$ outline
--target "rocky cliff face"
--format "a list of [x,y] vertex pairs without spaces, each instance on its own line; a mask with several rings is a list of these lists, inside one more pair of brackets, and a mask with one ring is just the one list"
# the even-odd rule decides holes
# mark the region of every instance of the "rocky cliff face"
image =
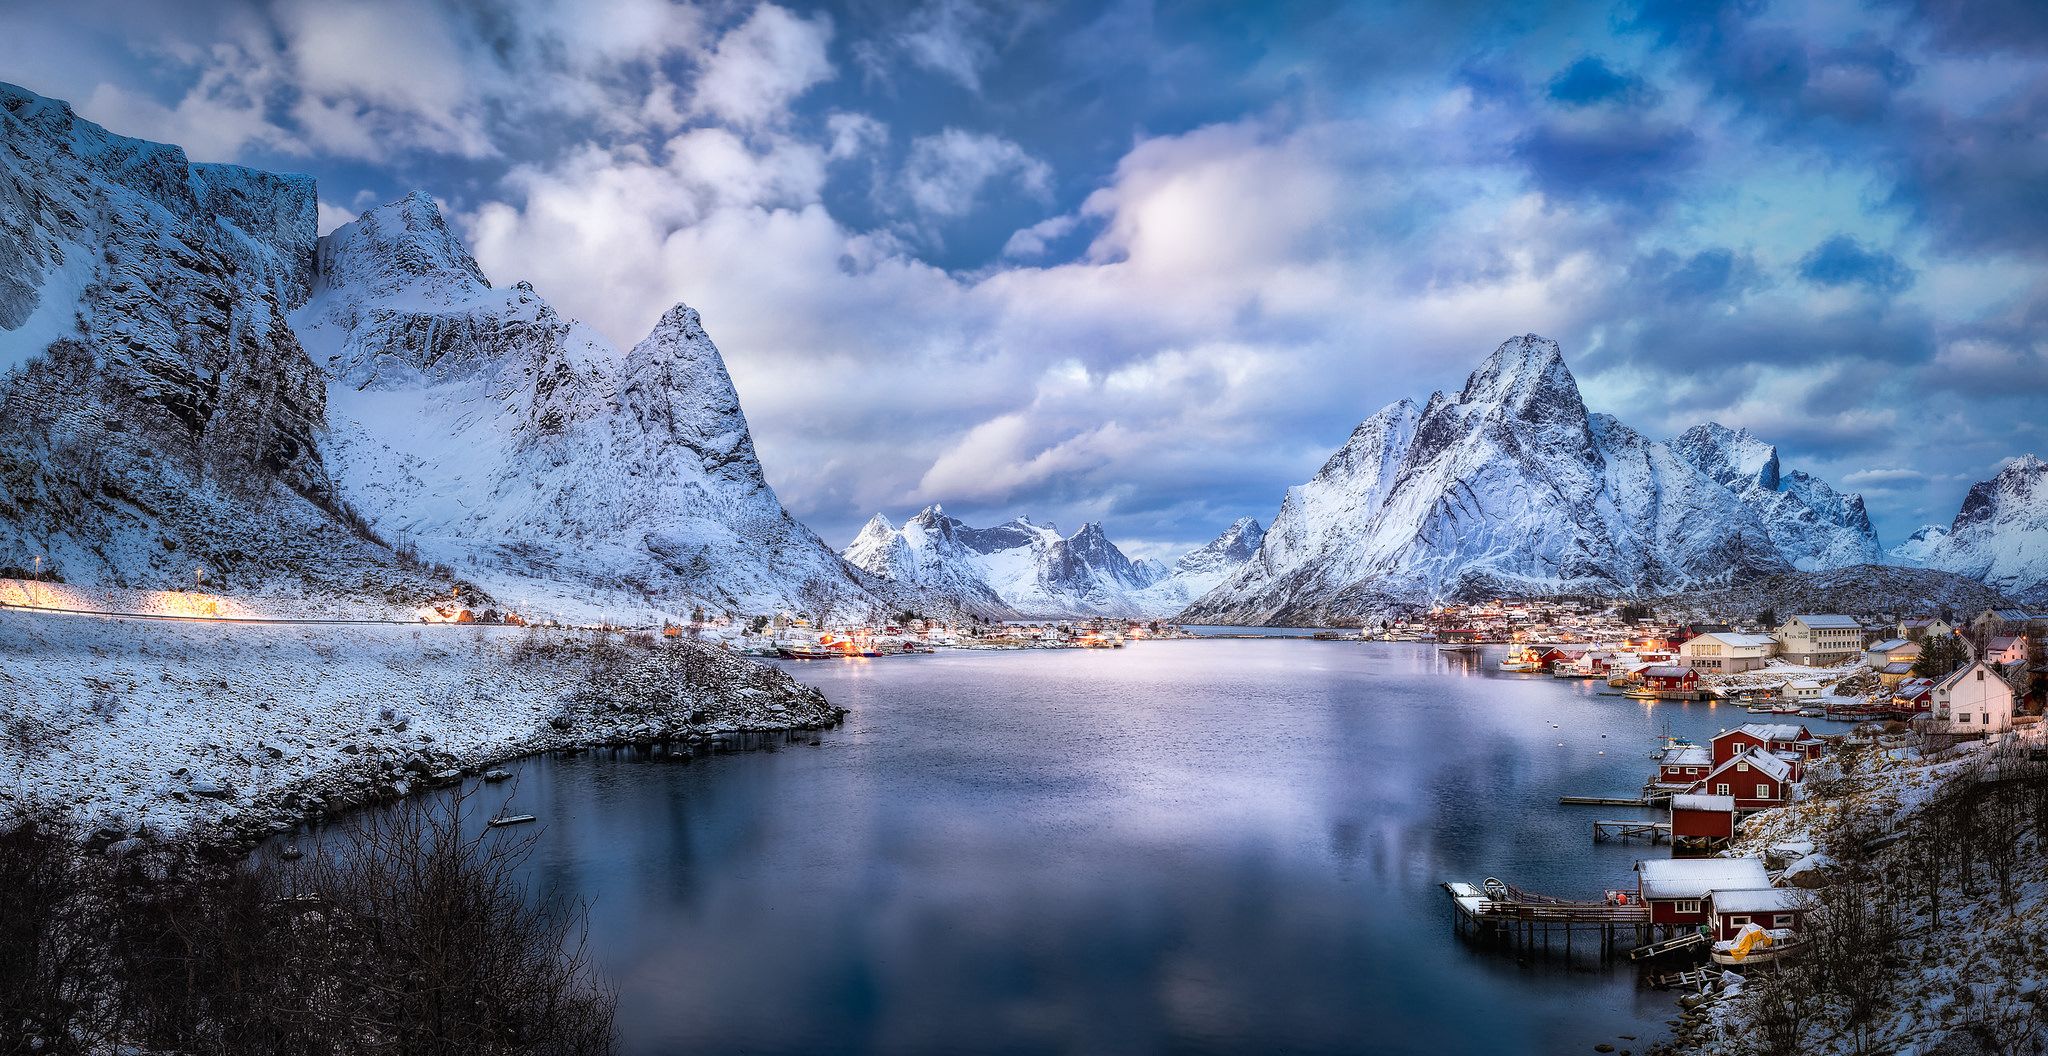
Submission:
[[0,459],[0,554],[40,556],[70,578],[135,587],[193,583],[194,568],[207,568],[213,584],[245,589],[408,590],[387,549],[345,526],[316,444],[324,422],[325,378],[298,343],[286,315],[309,294],[314,272],[315,200],[311,178],[189,162],[179,148],[122,137],[77,117],[66,104],[0,84]]
[[1290,491],[1258,555],[1235,575],[1189,606],[1183,619],[1238,623],[1352,623],[1401,604],[1484,595],[1571,592],[1626,594],[1672,590],[1790,568],[1758,518],[1735,494],[1701,473],[1668,445],[1649,440],[1610,417],[1588,413],[1556,343],[1530,334],[1504,342],[1453,396],[1437,392],[1422,408],[1401,400],[1368,419],[1310,482]]
[[1776,547],[1798,570],[1812,571],[1880,562],[1882,553],[1861,495],[1839,493],[1824,481],[1798,470],[1781,472],[1778,449],[1743,430],[1730,430],[1714,422],[1692,428],[1669,442],[1671,448],[1703,473],[1732,492],[1757,514]]
[[845,564],[784,509],[763,476],[747,423],[720,355],[693,309],[677,304],[640,343],[622,353],[589,327],[560,316],[528,284],[493,288],[429,197],[417,193],[368,213],[322,240],[314,294],[292,321],[329,377],[330,430],[322,447],[341,492],[385,532],[435,559],[469,569],[511,603],[572,589],[609,604],[645,604],[671,612],[702,604],[717,612],[830,611],[848,618],[890,605],[885,588]]
[[1953,522],[1948,527],[1930,526],[1922,529],[1891,552],[1895,562],[1953,572],[1984,582],[2010,596],[2036,602],[2048,602],[2048,463],[2030,454],[2011,461],[1992,479],[1972,486]]

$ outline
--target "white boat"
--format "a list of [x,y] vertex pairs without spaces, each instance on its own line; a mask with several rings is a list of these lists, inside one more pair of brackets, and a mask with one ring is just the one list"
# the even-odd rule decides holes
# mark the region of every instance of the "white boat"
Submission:
[[1710,956],[1714,963],[1726,966],[1750,966],[1795,958],[1804,952],[1804,942],[1799,934],[1789,929],[1771,929],[1764,932],[1769,941],[1759,941],[1749,947],[1746,953],[1738,955],[1737,949],[1741,939],[1717,941],[1711,948]]

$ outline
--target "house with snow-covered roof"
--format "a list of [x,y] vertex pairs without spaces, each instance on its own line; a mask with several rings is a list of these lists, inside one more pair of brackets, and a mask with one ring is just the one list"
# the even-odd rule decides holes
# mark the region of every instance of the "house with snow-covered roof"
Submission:
[[1714,673],[1736,673],[1762,668],[1778,648],[1777,640],[1769,634],[1745,634],[1718,631],[1699,634],[1687,640],[1679,647],[1680,663],[1688,667]]
[[1693,793],[1733,797],[1737,809],[1741,811],[1759,810],[1782,805],[1790,800],[1792,787],[1797,781],[1794,771],[1795,763],[1779,755],[1755,749],[1745,749],[1714,768],[1688,791]]
[[1752,888],[1717,888],[1709,893],[1707,910],[1712,937],[1717,940],[1732,940],[1747,926],[1753,923],[1767,930],[1798,932],[1809,904],[1807,896],[1800,890],[1767,886]]
[[1853,617],[1839,614],[1800,614],[1789,617],[1775,632],[1779,655],[1788,662],[1805,666],[1831,666],[1854,658],[1862,651],[1863,635],[1861,626]]
[[1932,730],[1960,736],[1978,736],[2004,733],[2011,728],[2014,705],[2014,694],[2011,686],[1997,670],[1979,659],[1961,668],[1935,683],[1929,695],[1930,708],[1928,718]]
[[1739,858],[1649,859],[1637,863],[1639,895],[1649,910],[1652,924],[1672,926],[1698,925],[1706,922],[1708,901],[1716,890],[1745,890],[1769,888],[1771,884],[1761,858]]
[[1987,639],[1981,657],[1986,663],[2001,669],[2008,669],[2015,665],[2025,665],[2029,654],[2029,640],[2027,635],[1996,635]]
[[1734,797],[1692,793],[1680,793],[1672,797],[1670,808],[1671,837],[1674,851],[1710,851],[1726,845],[1733,838],[1737,811]]
[[1924,642],[1926,639],[1954,633],[1956,628],[1947,621],[1939,617],[1915,617],[1900,621],[1897,628],[1898,637]]

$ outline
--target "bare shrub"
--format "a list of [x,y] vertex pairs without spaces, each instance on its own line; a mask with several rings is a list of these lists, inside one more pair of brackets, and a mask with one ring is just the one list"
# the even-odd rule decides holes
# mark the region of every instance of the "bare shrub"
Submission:
[[33,808],[0,831],[0,969],[0,1051],[63,1055],[94,1051],[110,1038],[111,1017],[104,997],[108,984],[103,969],[107,940],[102,915],[96,912],[94,865],[79,852],[77,833],[48,812]]

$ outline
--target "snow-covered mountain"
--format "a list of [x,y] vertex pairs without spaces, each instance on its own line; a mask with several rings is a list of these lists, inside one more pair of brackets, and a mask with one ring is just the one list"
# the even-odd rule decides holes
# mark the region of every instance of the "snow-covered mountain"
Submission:
[[1171,566],[1149,560],[1138,562],[1144,566],[1153,566],[1148,573],[1153,582],[1134,598],[1140,608],[1149,614],[1166,615],[1175,614],[1237,572],[1256,554],[1266,535],[1265,529],[1253,517],[1243,517],[1234,522],[1215,539],[1183,555]]
[[0,488],[0,573],[37,557],[72,581],[147,588],[187,584],[202,567],[210,584],[236,591],[373,597],[402,604],[447,593],[449,572],[518,608],[565,613],[816,610],[861,614],[894,604],[894,588],[848,566],[784,510],[765,480],[723,360],[693,310],[678,304],[633,348],[622,353],[589,328],[559,316],[526,284],[494,289],[428,197],[415,193],[318,240],[312,179],[189,161],[177,147],[120,137],[77,117],[66,104],[0,85]]
[[1882,552],[1861,495],[1839,493],[1824,481],[1800,470],[1781,471],[1777,448],[1744,430],[1732,430],[1713,422],[1696,426],[1669,442],[1672,449],[1701,472],[1727,488],[1756,513],[1781,554],[1802,572],[1880,562]]
[[990,528],[971,528],[936,505],[925,508],[898,529],[878,513],[841,555],[849,562],[886,580],[931,593],[954,595],[1001,607],[1002,614],[1029,617],[1099,616],[1144,618],[1171,615],[1250,555],[1262,534],[1255,520],[1243,519],[1216,540],[1188,554],[1171,567],[1152,560],[1132,561],[1108,539],[1100,525],[1093,522],[1064,537],[1055,526],[1020,517]]
[[695,602],[737,613],[835,607],[847,616],[883,606],[885,588],[849,567],[783,508],[764,476],[724,362],[693,309],[679,304],[665,313],[645,339],[623,353],[586,325],[560,316],[526,283],[494,288],[429,197],[418,192],[374,210],[320,240],[313,296],[291,316],[296,332],[327,377],[328,429],[319,446],[340,493],[386,536],[475,576],[516,607],[526,598],[591,597],[686,611]]
[[324,428],[325,380],[287,323],[287,313],[307,298],[314,280],[315,196],[311,178],[190,162],[179,148],[119,136],[77,117],[68,105],[0,84],[0,566],[30,565],[31,554],[71,581],[150,588],[189,585],[202,568],[209,584],[242,591],[370,594],[395,600],[425,596],[431,585],[344,517],[317,444]]
[[1627,594],[1666,591],[1791,568],[1759,518],[1734,492],[1699,471],[1671,445],[1650,440],[1609,416],[1588,413],[1556,342],[1528,334],[1503,343],[1454,395],[1435,393],[1424,407],[1402,400],[1368,418],[1310,482],[1290,490],[1257,555],[1236,574],[1188,607],[1182,619],[1237,623],[1349,623],[1392,607],[1441,598],[1560,592]]
[[1893,562],[1955,572],[1984,582],[2016,598],[2048,602],[2048,463],[2031,454],[2010,461],[1993,479],[1975,484],[1968,492],[1954,521],[1945,529],[1935,525],[1923,528],[1890,552]]

